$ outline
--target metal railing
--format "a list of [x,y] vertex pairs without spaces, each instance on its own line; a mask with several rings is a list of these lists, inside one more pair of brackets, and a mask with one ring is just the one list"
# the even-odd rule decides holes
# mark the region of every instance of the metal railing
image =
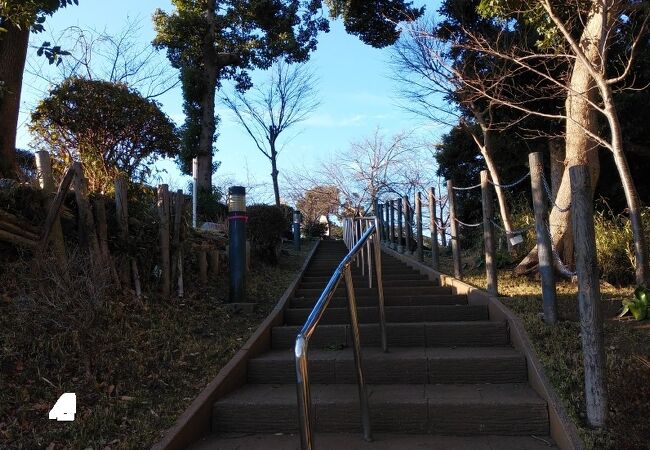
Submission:
[[295,353],[301,444],[302,450],[312,450],[314,445],[313,418],[309,376],[308,349],[309,341],[323,316],[342,278],[345,280],[351,331],[358,386],[362,427],[365,441],[372,441],[368,400],[363,373],[360,337],[356,303],[351,266],[354,262],[361,266],[363,274],[367,264],[369,278],[372,279],[373,257],[377,284],[381,338],[383,351],[388,351],[387,343],[381,261],[381,253],[378,220],[374,217],[362,217],[364,218],[346,219],[343,224],[344,241],[349,251],[336,268],[297,337],[295,343]]

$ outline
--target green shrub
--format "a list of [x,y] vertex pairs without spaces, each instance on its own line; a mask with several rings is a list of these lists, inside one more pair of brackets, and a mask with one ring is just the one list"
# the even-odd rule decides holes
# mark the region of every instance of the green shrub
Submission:
[[256,204],[247,207],[248,217],[247,232],[247,236],[251,243],[251,253],[261,261],[274,265],[278,263],[278,254],[283,234],[289,229],[291,223],[287,218],[286,212],[282,208],[263,204]]

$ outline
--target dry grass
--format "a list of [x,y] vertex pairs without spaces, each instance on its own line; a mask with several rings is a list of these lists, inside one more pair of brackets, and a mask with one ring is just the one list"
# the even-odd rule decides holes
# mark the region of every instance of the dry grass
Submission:
[[[602,304],[605,320],[606,381],[608,389],[608,424],[605,430],[597,431],[589,428],[586,424],[583,383],[584,379],[576,285],[564,280],[557,282],[557,300],[559,323],[552,328],[542,321],[541,289],[539,280],[534,277],[514,277],[511,266],[498,271],[498,284],[501,301],[521,318],[549,378],[579,430],[588,450],[633,450],[649,448],[648,439],[650,435],[650,382],[650,344],[650,324],[637,322],[630,318],[617,319],[616,314],[621,310],[621,299],[632,297],[634,288],[630,286],[617,288],[605,282],[601,283]],[[464,281],[480,288],[486,288],[485,267],[476,267],[474,263],[477,259],[469,253],[464,253]],[[452,273],[452,263],[449,256],[444,256],[441,262],[443,272]]]
[[[4,290],[0,307],[0,448],[35,449],[84,448],[145,449],[154,443],[243,344],[268,314],[295,276],[311,246],[307,244],[299,255],[287,246],[278,266],[254,268],[249,278],[248,295],[258,304],[253,314],[231,314],[223,307],[228,295],[228,280],[224,274],[208,289],[203,289],[182,299],[162,300],[152,293],[142,304],[118,295],[95,274],[97,283],[89,283],[83,260],[78,258],[71,281],[61,281],[54,270],[41,272],[41,278],[34,277],[23,262],[4,268],[0,285]],[[74,422],[49,421],[46,414],[63,392],[75,392],[77,396],[77,414]]]

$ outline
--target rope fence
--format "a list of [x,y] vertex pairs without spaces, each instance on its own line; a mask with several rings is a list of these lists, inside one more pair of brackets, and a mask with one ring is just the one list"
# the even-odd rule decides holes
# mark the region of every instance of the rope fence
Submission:
[[[453,275],[459,279],[463,278],[460,245],[463,232],[471,232],[474,240],[482,227],[482,238],[485,249],[485,266],[489,292],[493,295],[498,295],[496,275],[496,242],[503,248],[504,237],[510,250],[534,237],[539,264],[545,320],[553,324],[557,319],[555,295],[555,272],[572,279],[579,275],[580,269],[573,270],[563,261],[551,238],[553,227],[548,220],[550,211],[556,210],[563,213],[572,212],[572,202],[563,208],[557,204],[543,170],[540,153],[529,154],[529,170],[510,183],[496,183],[491,180],[487,171],[482,171],[480,184],[459,187],[447,180],[446,197],[432,187],[425,193],[417,192],[411,196],[404,196],[377,205],[384,244],[400,253],[416,256],[421,263],[426,257],[434,270],[440,270],[439,245],[445,247],[450,243],[453,263]],[[511,190],[521,185],[530,178],[535,222],[514,228],[504,222],[501,212],[494,207],[494,190],[499,189]],[[457,216],[457,201],[467,201],[473,197],[456,198],[456,192],[467,192],[480,188],[483,221],[473,223],[460,220]],[[428,231],[430,238],[424,235]]]

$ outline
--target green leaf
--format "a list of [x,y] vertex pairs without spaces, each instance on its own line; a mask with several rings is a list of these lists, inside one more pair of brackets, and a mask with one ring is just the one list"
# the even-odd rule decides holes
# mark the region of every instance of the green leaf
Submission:
[[638,321],[644,320],[647,316],[648,310],[646,306],[642,305],[635,304],[630,306],[630,311],[631,311],[634,318]]
[[645,287],[640,286],[635,289],[635,290],[634,294],[639,304],[643,305],[646,307],[648,306],[649,302],[650,293],[648,291]]

